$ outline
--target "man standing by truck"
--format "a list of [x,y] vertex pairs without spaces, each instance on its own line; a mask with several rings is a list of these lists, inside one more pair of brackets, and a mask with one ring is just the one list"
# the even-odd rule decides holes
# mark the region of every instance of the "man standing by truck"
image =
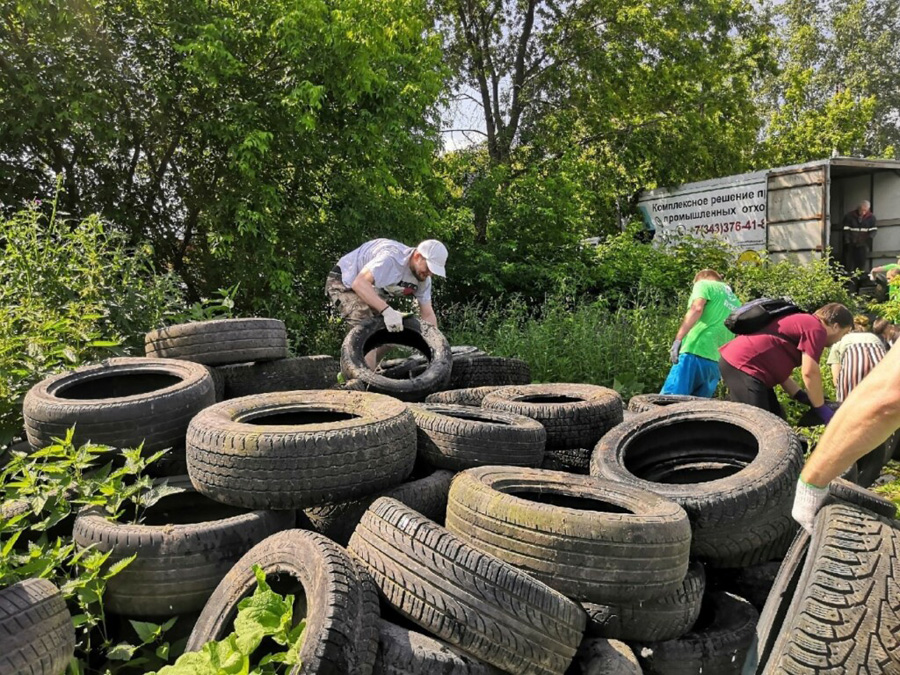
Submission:
[[868,266],[868,257],[877,228],[876,219],[871,210],[870,201],[862,200],[857,209],[846,214],[843,219],[843,264],[848,273],[852,273],[856,270],[866,270]]
[[735,336],[724,326],[724,319],[741,304],[729,286],[722,281],[722,277],[714,269],[704,269],[696,274],[686,313],[670,349],[671,368],[660,394],[713,397],[720,378],[718,364],[719,348]]

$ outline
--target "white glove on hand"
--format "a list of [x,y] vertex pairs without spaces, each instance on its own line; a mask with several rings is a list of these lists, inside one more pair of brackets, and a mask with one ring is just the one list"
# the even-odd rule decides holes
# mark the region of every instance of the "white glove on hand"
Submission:
[[807,483],[798,478],[795,497],[791,515],[799,524],[811,534],[816,515],[828,496],[829,492],[827,487],[821,488]]
[[673,365],[678,363],[680,351],[682,340],[677,339],[674,340],[670,349],[670,361]]
[[388,305],[381,313],[388,331],[394,333],[403,331],[403,315],[399,312]]

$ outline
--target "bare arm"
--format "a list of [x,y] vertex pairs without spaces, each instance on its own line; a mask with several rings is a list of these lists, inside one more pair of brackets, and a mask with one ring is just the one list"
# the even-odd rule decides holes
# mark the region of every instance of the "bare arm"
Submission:
[[788,395],[794,398],[801,388],[790,376],[785,381],[781,383],[781,386]]
[[885,441],[890,434],[900,426],[900,388],[896,385],[900,377],[900,349],[892,349],[882,361],[853,390],[838,410],[803,470],[800,478],[807,483],[818,486],[825,486],[858,459]]
[[676,340],[682,340],[693,327],[701,317],[707,301],[703,298],[696,298],[691,304],[686,313],[675,337]]
[[352,283],[351,288],[365,303],[377,313],[381,313],[388,305],[378,294],[374,286],[374,277],[369,270],[363,269],[357,276]]
[[806,386],[806,390],[812,407],[821,407],[824,403],[824,396],[821,373],[818,362],[810,356],[802,353],[801,370],[802,378]]
[[420,301],[419,305],[421,318],[427,323],[431,324],[437,327],[437,319],[431,303],[421,303]]

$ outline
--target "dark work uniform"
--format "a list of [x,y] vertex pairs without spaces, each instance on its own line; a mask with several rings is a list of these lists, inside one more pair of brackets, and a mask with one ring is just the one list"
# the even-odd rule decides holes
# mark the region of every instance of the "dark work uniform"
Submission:
[[854,210],[845,215],[842,223],[843,227],[843,252],[842,261],[848,273],[859,268],[864,271],[868,269],[868,255],[872,248],[872,242],[877,229],[875,215],[870,211],[861,217],[858,210]]

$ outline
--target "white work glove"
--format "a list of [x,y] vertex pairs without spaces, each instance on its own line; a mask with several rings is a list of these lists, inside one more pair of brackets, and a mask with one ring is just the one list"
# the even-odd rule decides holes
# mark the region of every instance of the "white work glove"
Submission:
[[394,333],[403,331],[403,315],[399,312],[388,305],[382,312],[381,315],[383,317],[385,325],[388,331]]
[[680,350],[682,342],[681,338],[674,340],[670,349],[670,361],[673,365],[678,363],[679,359]]
[[816,514],[824,503],[829,493],[828,488],[821,488],[807,483],[798,478],[795,497],[791,515],[799,524],[811,534],[813,529]]

